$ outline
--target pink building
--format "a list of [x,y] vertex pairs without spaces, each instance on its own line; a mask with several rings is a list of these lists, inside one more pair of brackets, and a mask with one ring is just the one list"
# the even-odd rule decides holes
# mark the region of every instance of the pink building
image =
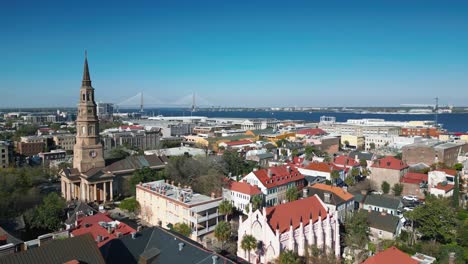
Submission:
[[242,258],[249,259],[248,252],[241,249],[241,242],[244,235],[251,235],[256,238],[258,245],[262,245],[262,250],[254,251],[250,251],[250,261],[257,263],[269,263],[278,257],[280,253],[286,250],[291,250],[297,252],[300,256],[304,255],[306,247],[314,245],[320,249],[324,249],[328,252],[333,252],[337,257],[340,256],[340,242],[339,225],[336,212],[332,215],[327,212],[326,206],[317,195],[307,198],[263,209],[262,211],[258,210],[254,212],[250,212],[245,220],[239,218],[238,241],[238,250],[237,255]]

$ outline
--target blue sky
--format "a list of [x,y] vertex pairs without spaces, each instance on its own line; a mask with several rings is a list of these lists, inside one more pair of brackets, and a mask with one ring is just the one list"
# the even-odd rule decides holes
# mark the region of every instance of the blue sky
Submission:
[[75,106],[77,101],[82,72],[84,49],[88,50],[91,75],[96,92],[97,100],[118,103],[143,90],[148,102],[159,100],[167,104],[188,102],[189,94],[196,92],[201,103],[226,106],[396,106],[402,103],[432,103],[435,96],[439,96],[442,104],[468,105],[468,1],[271,1],[214,0],[178,1],[27,1],[3,1],[0,7],[0,52],[0,107]]

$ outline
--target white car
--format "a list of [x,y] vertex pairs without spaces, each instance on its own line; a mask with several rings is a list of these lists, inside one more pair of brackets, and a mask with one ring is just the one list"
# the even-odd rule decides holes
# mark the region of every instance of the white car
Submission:
[[408,211],[413,211],[413,208],[408,207],[404,207],[403,210]]
[[382,195],[383,193],[379,191],[372,191],[371,194]]
[[410,195],[406,195],[408,196],[403,196],[403,199],[409,201],[419,201],[419,200],[416,196]]

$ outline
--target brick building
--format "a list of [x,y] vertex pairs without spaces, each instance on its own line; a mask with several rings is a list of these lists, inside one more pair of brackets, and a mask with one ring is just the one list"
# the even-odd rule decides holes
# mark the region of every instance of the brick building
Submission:
[[402,148],[402,158],[407,164],[411,165],[419,163],[424,163],[428,165],[440,162],[444,163],[449,166],[453,166],[457,161],[458,155],[468,152],[468,144],[463,142],[449,142],[445,143],[435,142],[426,142],[422,143],[417,143],[408,145]]
[[400,160],[390,156],[386,157],[378,160],[376,160],[370,168],[371,173],[370,178],[371,182],[375,185],[375,188],[380,190],[383,182],[385,181],[392,186],[400,182],[400,178],[408,172],[409,167],[407,164]]

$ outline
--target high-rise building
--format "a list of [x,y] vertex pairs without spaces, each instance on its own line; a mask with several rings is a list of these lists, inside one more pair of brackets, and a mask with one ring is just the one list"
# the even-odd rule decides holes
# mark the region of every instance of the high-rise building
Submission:
[[97,115],[100,120],[104,120],[111,121],[113,117],[114,107],[114,105],[110,103],[97,102]]

